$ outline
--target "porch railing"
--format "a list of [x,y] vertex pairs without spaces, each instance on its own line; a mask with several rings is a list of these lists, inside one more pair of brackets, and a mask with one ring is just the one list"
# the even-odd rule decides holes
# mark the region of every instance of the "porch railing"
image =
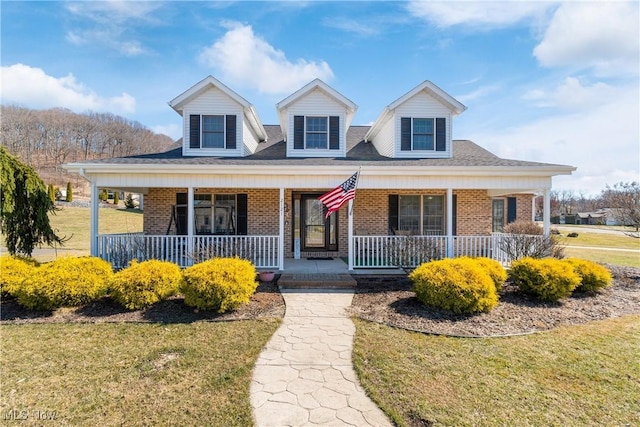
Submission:
[[[509,235],[496,233],[488,236],[452,236],[450,249],[447,236],[353,236],[353,268],[394,268],[398,267],[413,268],[424,262],[451,257],[467,256],[492,258],[506,266],[511,262],[508,255],[501,249],[503,239],[509,239]],[[544,236],[530,236],[534,238]]]
[[249,260],[258,268],[279,268],[279,236],[192,236],[160,235],[146,235],[142,233],[127,233],[121,234],[98,235],[98,256],[112,264],[116,268],[124,268],[133,258],[141,261],[152,259],[171,261],[183,267],[214,257],[229,257],[236,256]]

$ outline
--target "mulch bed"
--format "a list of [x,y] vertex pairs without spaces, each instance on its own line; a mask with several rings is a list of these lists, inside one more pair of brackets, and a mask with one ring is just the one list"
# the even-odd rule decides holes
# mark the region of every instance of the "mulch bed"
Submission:
[[596,294],[591,294],[575,292],[572,297],[557,303],[541,302],[532,297],[521,293],[514,284],[506,283],[500,295],[500,304],[490,312],[473,315],[456,315],[447,311],[424,306],[411,290],[411,282],[404,276],[383,277],[369,276],[365,277],[354,276],[359,283],[351,308],[351,314],[363,319],[405,329],[435,334],[483,337],[524,334],[551,329],[561,325],[573,325],[631,314],[640,314],[640,268],[608,266],[615,278],[612,286]]
[[236,310],[221,314],[214,311],[195,310],[191,307],[185,305],[182,297],[173,297],[165,301],[160,302],[144,310],[127,310],[109,298],[105,297],[85,306],[77,308],[62,308],[54,311],[42,312],[28,310],[19,305],[15,299],[8,299],[0,302],[0,323],[68,323],[72,322],[89,323],[120,322],[189,323],[199,321],[222,321],[255,319],[271,317],[283,317],[285,309],[284,300],[279,292],[275,281],[267,283],[261,282],[249,303],[240,307]]

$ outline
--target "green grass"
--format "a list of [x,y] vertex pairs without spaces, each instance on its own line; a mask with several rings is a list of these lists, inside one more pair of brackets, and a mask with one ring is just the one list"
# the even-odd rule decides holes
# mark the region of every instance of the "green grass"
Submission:
[[601,247],[640,250],[640,239],[625,235],[623,233],[617,234],[610,234],[591,232],[580,229],[575,229],[579,236],[574,238],[566,237],[567,232],[563,232],[562,243],[563,245],[572,246],[580,246]]
[[[249,426],[253,424],[249,396],[251,371],[259,353],[280,323],[274,320],[181,324],[40,324],[0,326],[2,336],[1,361],[2,391],[0,395],[0,420],[9,410],[56,413],[56,425],[75,425],[80,426],[113,425],[141,426],[154,425],[198,425]],[[22,425],[46,425],[32,418]]]
[[580,258],[600,263],[633,267],[640,267],[640,253],[592,249],[580,248],[566,247],[564,252],[567,257],[573,257]]
[[354,363],[361,382],[370,395],[399,426],[408,426],[421,418],[436,425],[483,426],[523,425],[560,426],[640,425],[640,316],[627,316],[578,326],[564,327],[545,333],[511,338],[467,339],[432,336],[400,330],[356,319]]

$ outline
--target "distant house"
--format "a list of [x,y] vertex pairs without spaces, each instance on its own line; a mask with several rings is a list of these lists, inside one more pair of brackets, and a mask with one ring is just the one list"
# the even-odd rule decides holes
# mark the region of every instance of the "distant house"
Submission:
[[[113,261],[121,248],[136,246],[136,256],[170,258],[182,264],[190,263],[184,253],[241,254],[251,259],[258,267],[283,268],[285,258],[310,257],[345,257],[350,268],[391,266],[395,263],[393,255],[398,239],[410,234],[436,248],[443,257],[470,253],[496,256],[494,234],[502,231],[505,224],[519,219],[533,220],[533,194],[544,194],[544,228],[549,232],[549,199],[553,176],[571,174],[575,167],[500,158],[469,140],[452,140],[453,119],[467,108],[434,84],[426,80],[389,104],[371,126],[353,125],[358,105],[319,79],[314,80],[277,104],[278,124],[264,126],[253,106],[244,98],[210,75],[168,103],[183,118],[183,134],[180,146],[163,153],[68,164],[64,167],[91,180],[94,198],[100,187],[145,194],[144,234],[132,236],[98,235],[98,209],[92,209],[91,253]],[[325,218],[325,207],[317,198],[346,180],[360,170],[355,201]]]
[[602,225],[615,226],[624,225],[618,220],[619,214],[618,216],[615,208],[604,208],[593,212],[577,213],[576,224],[589,225]]

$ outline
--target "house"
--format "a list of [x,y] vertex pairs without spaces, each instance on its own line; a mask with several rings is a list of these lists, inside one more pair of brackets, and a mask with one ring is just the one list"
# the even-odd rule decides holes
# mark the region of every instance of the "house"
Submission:
[[[571,174],[575,167],[506,159],[502,159],[469,140],[452,140],[453,119],[467,108],[430,81],[423,82],[389,104],[371,126],[359,126],[352,123],[358,107],[354,102],[317,78],[277,104],[279,125],[264,125],[250,102],[210,75],[168,103],[183,118],[182,146],[162,153],[67,164],[66,169],[83,175],[92,184],[91,253],[121,265],[132,257],[169,259],[186,266],[195,259],[216,255],[240,255],[250,258],[259,268],[283,268],[285,258],[314,257],[342,257],[348,260],[349,269],[364,267],[386,267],[419,262],[428,251],[431,258],[469,254],[499,257],[496,240],[506,223],[519,219],[533,220],[533,195],[544,195],[544,230],[549,233],[550,192],[553,176]],[[144,233],[133,235],[98,235],[97,192],[101,187],[144,194]],[[327,218],[319,197],[359,171],[356,198]]]
[[625,225],[620,222],[618,218],[622,216],[619,212],[619,210],[614,208],[605,208],[592,212],[585,212],[577,214],[576,224],[589,225],[601,225],[616,226]]

